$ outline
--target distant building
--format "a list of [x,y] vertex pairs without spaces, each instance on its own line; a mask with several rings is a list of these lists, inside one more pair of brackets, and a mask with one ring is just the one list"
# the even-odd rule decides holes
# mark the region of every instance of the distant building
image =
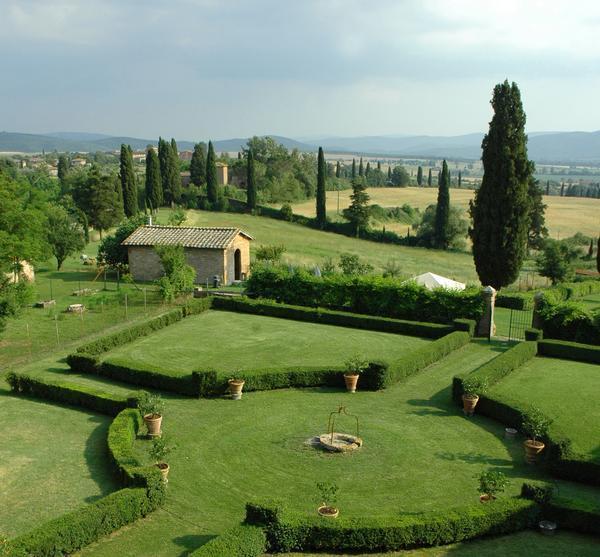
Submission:
[[191,161],[193,153],[193,151],[187,150],[183,150],[185,151],[180,151],[178,154],[180,160],[185,161]]
[[136,151],[132,153],[132,158],[134,162],[144,163],[146,159],[146,151]]
[[236,228],[188,227],[147,225],[138,228],[121,243],[128,248],[129,269],[135,280],[148,281],[155,280],[163,276],[164,270],[154,247],[158,245],[180,245],[184,247],[187,263],[197,271],[196,282],[200,284],[212,283],[213,277],[218,276],[221,283],[227,285],[231,284],[236,280],[243,280],[249,275],[250,261],[249,247],[252,236]]
[[83,158],[75,158],[71,160],[71,166],[74,167],[83,167],[87,165],[87,160]]
[[190,185],[191,181],[191,173],[188,171],[181,171],[180,174],[181,182],[183,187],[186,187]]

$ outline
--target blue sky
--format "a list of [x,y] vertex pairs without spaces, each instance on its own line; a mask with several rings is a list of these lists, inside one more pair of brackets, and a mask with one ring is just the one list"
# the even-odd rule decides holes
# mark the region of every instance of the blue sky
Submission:
[[173,136],[183,139],[226,138],[269,133],[294,137],[411,134],[452,135],[485,130],[491,115],[489,101],[494,84],[507,78],[516,81],[521,88],[530,130],[600,130],[600,3],[595,1],[381,0],[95,0],[0,0],[0,69],[3,77],[0,89],[0,130],[29,132],[84,131],[144,137]]

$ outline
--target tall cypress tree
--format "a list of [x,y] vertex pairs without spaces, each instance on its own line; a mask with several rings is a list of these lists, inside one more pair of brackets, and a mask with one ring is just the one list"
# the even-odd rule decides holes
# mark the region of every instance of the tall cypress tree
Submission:
[[247,156],[247,207],[252,210],[256,209],[257,195],[256,188],[255,175],[254,158],[253,154],[252,149],[249,149]]
[[458,188],[461,188],[462,182],[462,174],[460,170],[459,169],[458,176]]
[[450,197],[449,193],[450,177],[446,159],[443,162],[438,191],[435,219],[434,234],[434,247],[438,249],[448,249],[450,242],[449,220],[450,210]]
[[362,157],[360,157],[359,170],[359,176],[362,177],[364,176],[364,172],[363,161]]
[[206,172],[207,186],[207,195],[208,201],[212,204],[217,204],[219,197],[219,192],[216,165],[216,159],[212,141],[209,141],[208,147]]
[[160,165],[158,157],[152,146],[147,149],[146,160],[145,195],[147,205],[153,210],[157,210],[163,203],[163,194],[160,169]]
[[340,161],[337,161],[335,174],[336,178],[340,178],[341,176],[341,168]]
[[600,234],[599,236],[596,245],[597,252],[596,253],[596,260],[597,270],[599,274],[600,272]]
[[506,82],[496,85],[491,103],[494,111],[488,132],[482,142],[483,179],[470,208],[473,225],[470,234],[476,270],[482,284],[492,286],[497,289],[510,284],[516,280],[526,255],[530,205],[528,197],[529,182],[533,172],[533,165],[527,157],[527,138],[525,134],[526,117],[517,85]]
[[430,168],[429,167],[428,178],[427,182],[429,187],[433,186],[432,185],[432,169]]
[[422,186],[423,180],[423,170],[421,166],[418,166],[417,175],[417,182],[418,186]]
[[364,178],[358,177],[352,183],[352,188],[353,192],[350,197],[351,201],[351,205],[342,212],[344,216],[352,225],[355,231],[356,237],[359,237],[361,229],[367,228],[369,223],[370,210],[368,205],[369,197],[366,191],[366,184]]
[[371,171],[370,161],[369,163],[368,161],[366,167],[365,172],[365,176],[368,177]]
[[353,157],[352,164],[351,178],[353,181],[356,177],[356,161]]
[[387,178],[389,183],[390,180],[391,182],[392,174],[392,169],[390,164],[388,167]]
[[196,143],[195,145],[190,164],[190,180],[193,185],[200,187],[206,183],[206,157],[204,143]]
[[381,171],[381,161],[377,161],[377,169],[380,173]]
[[134,216],[139,211],[138,200],[138,193],[135,173],[133,167],[132,149],[129,145],[122,144],[120,154],[120,171],[119,173],[122,191],[124,214],[128,217]]
[[175,139],[172,137],[170,146],[171,182],[171,192],[172,198],[175,203],[181,202],[182,190],[181,174],[179,161],[178,148]]
[[162,184],[162,203],[170,204],[172,200],[171,189],[171,166],[170,145],[166,141],[159,137],[158,146],[158,156],[160,167],[160,172]]
[[69,172],[69,160],[66,154],[61,154],[58,159],[57,172],[57,176],[62,186],[64,187],[64,183],[66,179]]
[[326,224],[326,164],[322,147],[319,147],[318,153],[317,170],[316,208],[316,220],[319,227],[324,228]]

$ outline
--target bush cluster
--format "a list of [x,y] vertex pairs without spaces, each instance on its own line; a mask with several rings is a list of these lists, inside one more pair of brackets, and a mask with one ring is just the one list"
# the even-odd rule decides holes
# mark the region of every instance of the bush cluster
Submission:
[[243,524],[225,531],[224,533],[213,539],[190,554],[190,557],[260,557],[265,553],[267,541],[265,533],[263,529],[257,526]]
[[442,289],[430,290],[411,282],[401,282],[392,278],[385,278],[377,276],[358,276],[330,275],[323,277],[317,277],[302,269],[291,271],[286,268],[271,266],[257,266],[253,271],[247,283],[246,291],[249,296],[271,299],[288,304],[346,310],[350,312],[437,323],[451,323],[456,318],[465,318],[479,320],[483,312],[483,301],[478,289],[470,288],[464,291],[455,291]]
[[256,503],[247,505],[247,523],[263,525],[266,532],[270,552],[321,551],[346,553],[363,552],[382,552],[453,543],[486,535],[497,535],[519,531],[533,526],[539,518],[539,507],[535,502],[521,498],[506,498],[487,505],[475,504],[442,512],[355,519],[348,519],[342,516],[334,521],[316,517],[308,517]]
[[590,344],[600,344],[600,312],[593,313],[588,311],[579,303],[570,301],[562,302],[555,302],[549,296],[545,295],[538,310],[544,337]]

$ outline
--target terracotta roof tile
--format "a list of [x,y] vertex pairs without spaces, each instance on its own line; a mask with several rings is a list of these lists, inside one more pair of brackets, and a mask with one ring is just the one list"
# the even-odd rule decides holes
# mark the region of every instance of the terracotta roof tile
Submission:
[[179,245],[190,248],[225,249],[230,245],[239,233],[252,241],[253,237],[237,228],[229,227],[187,227],[147,225],[138,228],[122,242],[122,245],[129,246]]

